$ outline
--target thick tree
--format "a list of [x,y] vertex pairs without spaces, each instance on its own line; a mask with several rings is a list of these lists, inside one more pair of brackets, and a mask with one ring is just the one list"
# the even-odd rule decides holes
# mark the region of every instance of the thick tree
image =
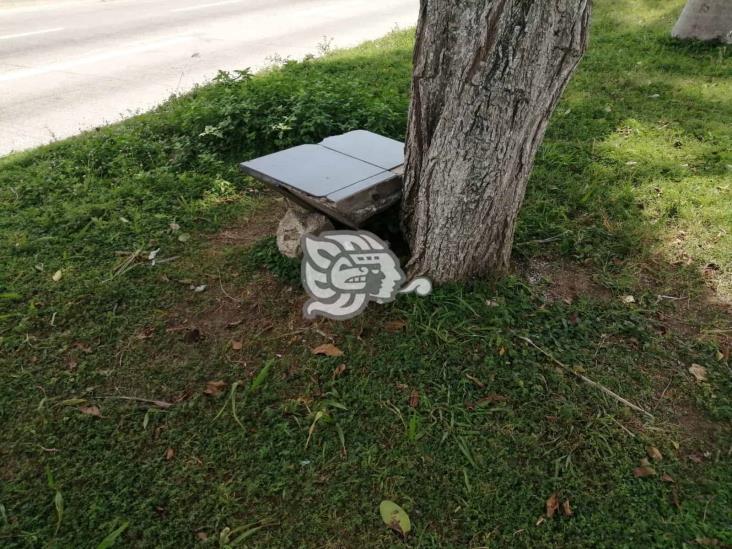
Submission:
[[693,39],[705,41],[716,41],[726,43],[732,43],[732,0],[689,0],[672,32],[673,37],[684,39]]
[[415,44],[411,105],[407,139],[402,215],[405,232],[413,254],[409,267],[410,274],[428,274],[438,283],[504,270],[509,264],[515,224],[536,154],[552,112],[586,48],[591,0],[422,0]]

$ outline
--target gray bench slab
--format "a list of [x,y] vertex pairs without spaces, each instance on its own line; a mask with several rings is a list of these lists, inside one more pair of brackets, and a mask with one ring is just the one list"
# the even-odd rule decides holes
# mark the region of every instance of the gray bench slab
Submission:
[[361,160],[387,170],[391,170],[402,165],[404,161],[404,143],[364,130],[356,130],[345,134],[324,139],[319,145]]
[[321,212],[349,226],[357,228],[369,218],[398,202],[401,194],[401,169],[404,159],[404,145],[400,142],[361,129],[338,136],[329,137],[318,145],[302,145],[242,163],[240,167],[247,174],[270,185],[289,198],[301,205]]

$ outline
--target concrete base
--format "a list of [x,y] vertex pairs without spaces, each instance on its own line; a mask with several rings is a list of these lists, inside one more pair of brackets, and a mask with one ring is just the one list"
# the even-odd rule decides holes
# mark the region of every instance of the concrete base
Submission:
[[296,258],[300,258],[302,255],[300,244],[301,237],[306,234],[317,235],[325,231],[334,230],[334,227],[329,218],[322,214],[311,210],[307,210],[289,201],[288,202],[288,210],[280,222],[277,231],[277,245],[280,252],[287,257]]

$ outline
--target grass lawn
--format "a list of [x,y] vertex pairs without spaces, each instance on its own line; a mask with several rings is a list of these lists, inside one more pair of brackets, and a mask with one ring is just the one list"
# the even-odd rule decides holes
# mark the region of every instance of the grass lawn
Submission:
[[[272,238],[283,203],[236,170],[237,161],[360,127],[401,139],[406,127],[413,32],[403,30],[361,47],[282,66],[259,75],[231,74],[140,117],[0,161],[0,545],[4,547],[230,547],[658,547],[732,544],[732,206],[732,51],[725,47],[676,43],[667,36],[683,1],[597,0],[589,52],[554,116],[534,172],[517,233],[511,276],[439,288],[429,299],[406,297],[345,323],[304,321],[297,265],[279,256]],[[410,515],[414,530],[403,540],[384,526],[377,509],[384,498],[398,502]],[[639,414],[577,378],[586,375],[653,414]],[[311,349],[330,342],[345,353],[339,357],[313,355]],[[547,502],[554,495],[561,509],[548,517]]]

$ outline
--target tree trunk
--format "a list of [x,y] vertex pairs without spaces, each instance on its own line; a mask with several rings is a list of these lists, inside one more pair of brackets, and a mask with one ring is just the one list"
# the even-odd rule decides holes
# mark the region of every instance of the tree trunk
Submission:
[[732,44],[732,0],[689,0],[672,32],[672,36],[681,39],[694,39],[704,41],[715,41]]
[[438,283],[504,270],[509,263],[516,220],[536,153],[552,112],[586,48],[591,0],[422,0],[415,47],[411,105],[408,131],[402,212],[404,228],[413,255],[408,267],[411,275],[428,275]]

